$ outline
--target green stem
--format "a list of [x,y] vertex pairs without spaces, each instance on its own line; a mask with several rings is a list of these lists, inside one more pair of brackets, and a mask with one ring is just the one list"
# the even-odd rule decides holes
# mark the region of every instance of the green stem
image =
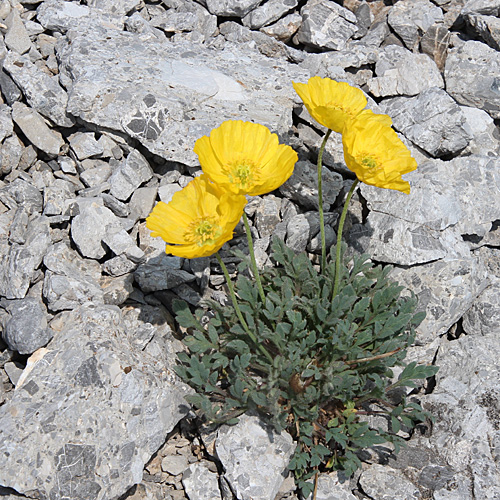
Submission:
[[321,240],[321,249],[322,253],[321,268],[323,271],[326,267],[326,241],[324,220],[323,205],[322,180],[322,159],[324,150],[326,146],[326,143],[331,134],[332,130],[328,129],[328,130],[322,142],[318,155],[317,167],[318,185],[318,193],[319,215],[320,228]]
[[250,254],[253,271],[254,276],[261,299],[264,305],[265,303],[265,296],[262,284],[258,270],[256,261],[255,256],[253,242],[251,234],[251,230],[249,224],[248,219],[245,212],[243,212],[243,219],[247,236],[248,245]]
[[338,229],[336,251],[335,276],[334,288],[333,292],[332,299],[337,295],[340,281],[340,272],[341,250],[341,245],[343,228],[345,221],[347,213],[349,203],[351,199],[355,189],[359,183],[359,181],[357,178],[353,183],[349,192],[346,199],[339,223]]
[[266,356],[268,360],[272,365],[273,359],[268,351],[263,347],[262,343],[259,342],[257,338],[249,328],[242,314],[237,301],[233,285],[230,278],[228,271],[223,261],[218,252],[215,255],[223,271],[228,287],[235,311],[241,324],[248,335],[262,353]]

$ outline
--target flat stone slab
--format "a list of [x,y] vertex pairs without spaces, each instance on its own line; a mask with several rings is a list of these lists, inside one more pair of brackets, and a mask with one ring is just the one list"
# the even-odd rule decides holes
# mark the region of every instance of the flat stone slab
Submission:
[[173,359],[173,349],[153,331],[151,336],[159,347],[138,350],[132,343],[135,333],[142,327],[137,321],[126,327],[120,309],[115,306],[96,306],[91,303],[59,317],[53,327],[59,329],[48,348],[39,349],[30,358],[11,399],[0,407],[0,484],[36,498],[77,500],[101,500],[120,497],[132,486],[141,482],[145,464],[164,442],[167,435],[188,410],[183,396],[188,389],[173,374],[168,358]]
[[288,134],[291,126],[293,104],[299,100],[292,87],[292,81],[308,81],[309,72],[285,61],[267,58],[257,52],[229,43],[214,57],[214,52],[204,47],[186,42],[161,42],[154,38],[141,37],[134,33],[106,29],[100,26],[88,32],[80,31],[69,32],[69,40],[62,39],[57,51],[61,61],[60,68],[70,88],[67,112],[90,123],[122,132],[140,141],[149,151],[164,158],[194,166],[198,164],[196,156],[192,150],[197,139],[228,119],[239,119],[257,122],[267,126],[274,132]]

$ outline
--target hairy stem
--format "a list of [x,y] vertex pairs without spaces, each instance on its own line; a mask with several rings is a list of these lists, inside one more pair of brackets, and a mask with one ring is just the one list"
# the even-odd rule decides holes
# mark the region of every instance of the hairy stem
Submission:
[[257,266],[254,250],[253,241],[251,234],[251,230],[249,224],[248,219],[245,212],[243,212],[243,219],[245,227],[250,255],[251,259],[253,273],[262,302],[265,304],[265,296]]
[[264,348],[263,344],[259,342],[257,338],[254,334],[249,328],[242,314],[237,301],[233,285],[230,278],[228,271],[223,261],[218,252],[215,255],[223,271],[228,287],[235,311],[241,324],[248,335],[257,347],[266,357],[271,364],[273,363],[273,359],[268,351]]
[[359,183],[357,178],[353,183],[349,192],[346,199],[339,223],[338,229],[336,251],[335,274],[334,290],[333,291],[332,300],[337,294],[340,281],[340,275],[341,253],[341,247],[343,227],[345,222],[349,203],[356,188]]
[[318,187],[318,204],[320,228],[322,260],[321,261],[321,268],[323,272],[326,267],[326,241],[324,220],[323,205],[322,180],[322,159],[326,143],[331,134],[332,130],[329,129],[324,137],[319,151],[317,165]]

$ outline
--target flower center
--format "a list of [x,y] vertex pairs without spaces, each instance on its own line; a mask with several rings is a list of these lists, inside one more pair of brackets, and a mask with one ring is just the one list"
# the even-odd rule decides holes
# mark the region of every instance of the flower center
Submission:
[[186,240],[195,243],[199,246],[214,244],[222,233],[222,231],[219,225],[216,217],[212,216],[207,216],[194,221],[187,227],[185,235]]
[[358,154],[356,159],[357,163],[361,165],[362,167],[372,171],[381,169],[378,159],[372,155],[363,152],[363,153]]
[[236,185],[243,190],[247,190],[253,187],[255,183],[255,178],[258,172],[258,168],[252,161],[248,160],[241,160],[229,165],[227,169],[226,168],[226,173],[231,183]]

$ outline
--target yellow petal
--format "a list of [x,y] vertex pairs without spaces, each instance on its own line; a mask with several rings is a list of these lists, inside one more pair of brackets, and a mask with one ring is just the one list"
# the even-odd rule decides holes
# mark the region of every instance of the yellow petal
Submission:
[[304,103],[311,116],[320,124],[338,133],[342,133],[347,120],[354,117],[363,110],[367,103],[367,99],[362,91],[344,82],[337,82],[328,78],[322,78],[317,76],[309,79],[308,83],[304,84],[293,82],[293,86],[297,93]]
[[343,135],[344,158],[349,169],[354,172],[360,181],[373,186],[410,193],[410,184],[402,179],[403,174],[411,172],[417,168],[417,162],[390,126],[392,122],[387,115],[381,115],[365,110],[354,118],[349,120],[346,124]]
[[234,195],[223,190],[218,186],[212,183],[205,174],[194,179],[182,190],[174,194],[171,201],[167,204],[159,202],[146,220],[146,225],[152,232],[153,237],[159,236],[167,243],[166,252],[180,257],[191,258],[202,257],[211,255],[217,251],[228,241],[233,237],[233,232],[242,215],[247,199],[241,195]]
[[222,123],[219,127],[211,131],[210,137],[204,136],[196,142],[194,150],[198,157],[203,171],[211,180],[222,188],[235,194],[259,195],[269,192],[277,188],[290,177],[293,171],[293,167],[298,158],[293,149],[288,146],[279,144],[279,140],[276,134],[272,134],[265,126],[251,122],[235,121],[230,120]]

